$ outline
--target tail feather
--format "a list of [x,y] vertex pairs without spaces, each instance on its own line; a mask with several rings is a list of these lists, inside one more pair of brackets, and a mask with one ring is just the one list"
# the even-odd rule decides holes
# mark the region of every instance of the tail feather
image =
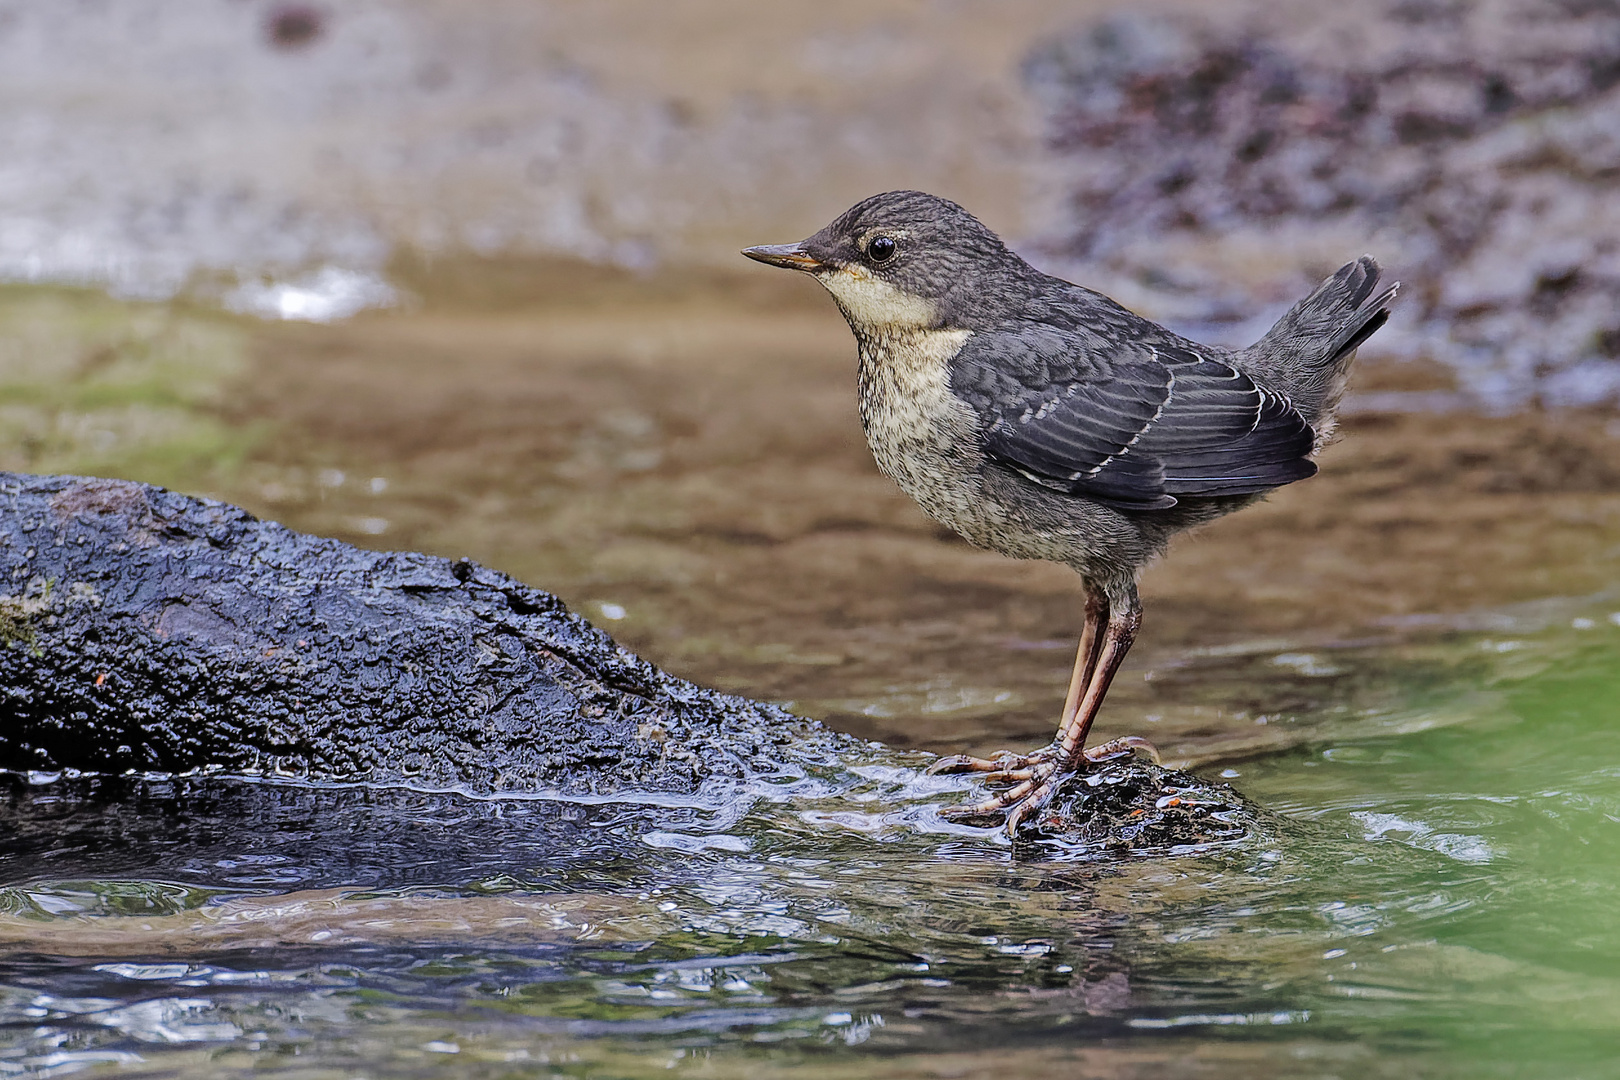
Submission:
[[1325,437],[1346,382],[1350,362],[1356,349],[1389,320],[1389,306],[1400,287],[1398,282],[1376,292],[1382,270],[1372,256],[1364,256],[1343,266],[1285,314],[1261,340],[1239,355],[1244,369],[1288,396],[1295,408]]
[[[1353,352],[1389,320],[1389,311],[1386,307],[1377,309],[1367,321],[1356,327],[1353,334],[1342,344],[1337,349],[1334,355],[1335,361]],[[1394,296],[1398,287],[1397,282],[1379,300],[1386,305]]]

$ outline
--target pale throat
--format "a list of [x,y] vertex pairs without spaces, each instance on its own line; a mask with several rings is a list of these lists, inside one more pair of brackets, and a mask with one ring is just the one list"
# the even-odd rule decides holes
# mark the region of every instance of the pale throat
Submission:
[[939,325],[939,308],[933,301],[904,291],[875,276],[859,264],[817,273],[816,278],[832,295],[856,334],[863,337],[880,338],[924,331]]

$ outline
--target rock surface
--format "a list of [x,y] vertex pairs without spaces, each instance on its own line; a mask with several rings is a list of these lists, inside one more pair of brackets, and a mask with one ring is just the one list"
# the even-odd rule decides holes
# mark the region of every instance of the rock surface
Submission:
[[551,596],[472,563],[406,553],[378,553],[295,532],[232,507],[123,481],[0,474],[0,714],[0,765],[16,769],[178,773],[196,770],[499,791],[692,791],[704,778],[773,771],[787,747],[832,748],[840,737],[780,709],[710,692],[667,675],[620,648]]
[[[258,520],[236,507],[124,481],[0,473],[0,768],[34,776],[93,775],[271,777],[303,784],[425,788],[479,795],[693,793],[709,780],[745,780],[882,756],[888,752],[772,706],[706,690],[667,674],[622,649],[551,596],[477,564],[416,554],[367,551]],[[1235,792],[1134,760],[1070,781],[1037,830],[1081,855],[1156,850],[1239,838],[1252,820]],[[362,788],[352,797],[328,791],[323,820],[366,803]],[[1187,811],[1194,804],[1221,810],[1220,820]]]

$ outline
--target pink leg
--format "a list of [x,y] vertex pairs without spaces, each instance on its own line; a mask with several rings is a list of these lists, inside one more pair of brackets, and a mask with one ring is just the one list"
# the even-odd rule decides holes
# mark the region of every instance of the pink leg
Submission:
[[1083,745],[1114,677],[1134,641],[1141,620],[1140,605],[1134,586],[1129,587],[1107,601],[1107,622],[1098,642],[1097,654],[1083,692],[1079,693],[1074,715],[1066,716],[1054,745],[1035,753],[1027,765],[1002,771],[1007,779],[1017,781],[1012,788],[985,802],[948,811],[948,816],[977,817],[1008,810],[1006,830],[1011,837],[1023,821],[1040,810],[1056,789],[1060,780],[1087,761],[1104,760],[1138,749],[1146,749],[1157,760],[1158,754],[1145,740],[1132,736],[1113,740],[1087,753]]
[[1023,755],[1004,750],[987,759],[958,754],[941,758],[927,769],[928,774],[976,772],[989,774],[984,778],[989,782],[1018,781],[1028,778],[1027,771],[1042,762],[1052,758],[1075,723],[1082,694],[1096,668],[1102,635],[1100,631],[1108,616],[1107,595],[1087,582],[1084,625],[1068,690],[1056,737],[1047,747]]

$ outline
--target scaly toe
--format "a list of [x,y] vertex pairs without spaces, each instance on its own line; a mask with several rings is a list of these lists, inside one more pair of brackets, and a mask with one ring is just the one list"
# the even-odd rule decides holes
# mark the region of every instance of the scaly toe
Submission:
[[1031,767],[1008,769],[987,772],[981,775],[980,780],[987,785],[1015,784],[1036,778],[1038,769]]
[[973,819],[1000,815],[1009,807],[1016,803],[1037,786],[1037,781],[1027,780],[992,798],[976,803],[959,806],[942,808],[939,812],[941,816],[951,820]]
[[1053,747],[1045,747],[1028,754],[1018,754],[1008,751],[1000,751],[988,759],[962,755],[953,755],[940,758],[924,771],[929,775],[968,773],[1008,774],[1032,767],[1047,759],[1053,751]]
[[1162,764],[1161,755],[1153,744],[1144,738],[1137,736],[1123,736],[1084,750],[1083,755],[1087,762],[1095,763],[1129,756],[1137,751],[1144,751],[1156,765]]
[[964,755],[952,755],[938,759],[925,770],[926,775],[939,775],[972,772],[995,772],[1001,767],[998,763],[991,760]]
[[1008,812],[1004,829],[1009,839],[1016,839],[1019,828],[1025,821],[1039,813],[1051,799],[1061,781],[1066,774],[1054,773],[1049,779],[1035,787]]

